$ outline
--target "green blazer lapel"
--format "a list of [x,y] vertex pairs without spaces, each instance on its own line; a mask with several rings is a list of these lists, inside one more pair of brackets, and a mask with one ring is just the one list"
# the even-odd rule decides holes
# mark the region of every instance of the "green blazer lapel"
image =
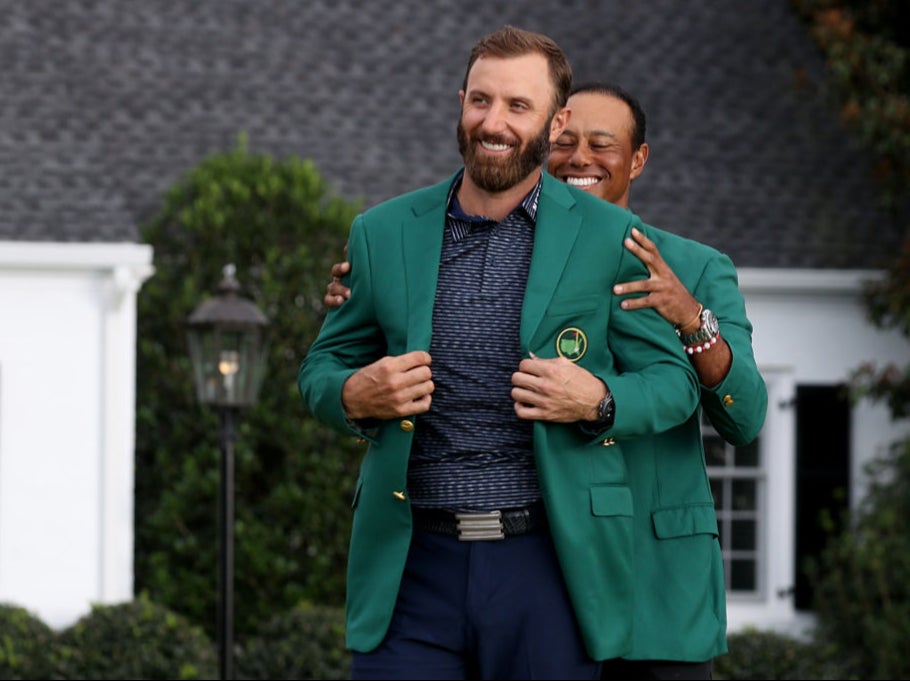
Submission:
[[429,350],[432,330],[432,318],[446,216],[446,199],[453,177],[416,197],[403,221],[402,231],[406,287],[405,296],[407,301],[408,317],[407,345],[409,350]]
[[566,186],[545,172],[539,199],[531,264],[522,311],[520,340],[523,352],[529,349],[534,335],[553,296],[581,227],[582,219],[580,214],[572,210],[577,203]]

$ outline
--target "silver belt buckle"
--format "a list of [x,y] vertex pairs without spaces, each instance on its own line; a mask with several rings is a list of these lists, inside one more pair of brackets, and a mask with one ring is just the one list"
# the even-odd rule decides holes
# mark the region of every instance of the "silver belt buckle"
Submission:
[[455,513],[457,522],[458,536],[459,541],[483,541],[504,539],[505,535],[501,518],[501,511],[495,510],[484,513]]

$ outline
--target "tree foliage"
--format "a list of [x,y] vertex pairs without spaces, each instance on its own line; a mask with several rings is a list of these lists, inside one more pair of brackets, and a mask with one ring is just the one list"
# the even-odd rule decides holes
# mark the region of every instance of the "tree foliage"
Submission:
[[[870,320],[880,327],[895,329],[910,339],[910,192],[910,16],[910,4],[904,0],[790,0],[806,22],[825,60],[831,97],[848,127],[859,135],[876,159],[877,176],[889,209],[904,228],[903,246],[881,281],[868,285],[866,299]],[[866,396],[886,401],[895,418],[910,417],[910,368],[891,365],[879,367],[872,361],[859,366],[852,377],[856,397]]]
[[[910,240],[907,229],[910,175],[910,4],[902,0],[791,0],[808,24],[826,61],[832,95],[849,127],[857,132],[877,161],[877,175],[891,211],[905,230],[903,247],[882,279],[866,288],[866,299],[870,320],[880,328],[894,329],[910,339]],[[874,458],[865,470],[869,484],[865,496],[839,534],[832,536],[818,560],[809,565],[809,574],[814,583],[814,608],[819,617],[818,640],[835,647],[851,673],[866,678],[908,678],[910,671],[905,649],[910,633],[910,440],[895,443],[887,454]],[[886,401],[894,418],[910,417],[910,366],[879,366],[871,360],[855,369],[851,383],[855,400],[864,397]]]
[[240,413],[235,451],[235,623],[238,634],[250,631],[276,611],[287,610],[303,600],[332,604],[342,603],[352,493],[361,448],[351,438],[325,429],[304,410],[296,385],[297,369],[324,317],[323,296],[331,264],[341,256],[348,228],[359,206],[333,197],[311,162],[292,157],[282,161],[248,152],[242,136],[236,150],[206,158],[169,191],[159,214],[143,228],[144,240],[153,246],[155,273],[140,292],[138,302],[135,558],[135,585],[155,601],[189,617],[213,634],[217,601],[217,528],[220,448],[218,414],[196,402],[185,334],[188,314],[217,288],[224,264],[233,263],[243,291],[270,319],[270,351],[259,403]]

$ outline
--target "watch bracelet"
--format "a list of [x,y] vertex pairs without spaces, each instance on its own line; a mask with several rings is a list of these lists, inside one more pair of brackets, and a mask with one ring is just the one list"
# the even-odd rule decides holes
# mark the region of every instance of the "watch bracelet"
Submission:
[[701,324],[698,330],[691,334],[684,335],[677,329],[677,334],[684,346],[694,346],[701,345],[712,340],[719,332],[719,326],[715,315],[710,309],[704,308],[700,316],[701,320]]

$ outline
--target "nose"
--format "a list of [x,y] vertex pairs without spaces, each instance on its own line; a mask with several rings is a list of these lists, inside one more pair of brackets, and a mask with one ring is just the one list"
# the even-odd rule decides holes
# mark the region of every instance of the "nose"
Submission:
[[570,164],[577,166],[585,166],[591,164],[591,158],[587,144],[580,143],[575,146],[569,159]]
[[484,132],[495,134],[500,133],[507,128],[507,117],[508,111],[506,106],[502,103],[497,102],[490,105],[485,114],[482,123],[481,128]]

